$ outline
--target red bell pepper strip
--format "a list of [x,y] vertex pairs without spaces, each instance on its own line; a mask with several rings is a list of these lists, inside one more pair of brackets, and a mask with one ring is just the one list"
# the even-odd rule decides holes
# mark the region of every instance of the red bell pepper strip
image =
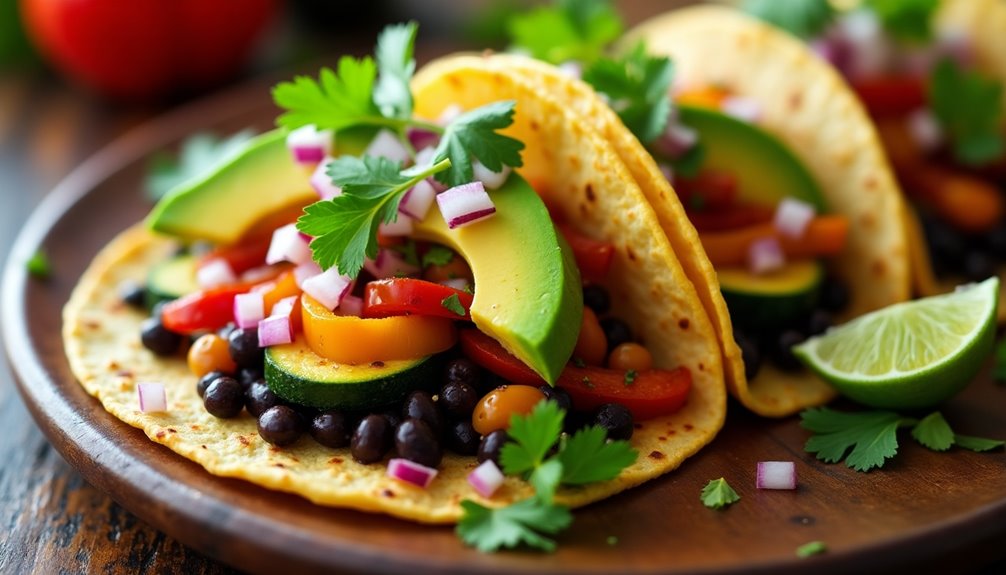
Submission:
[[234,284],[192,293],[166,304],[162,312],[162,324],[170,331],[185,335],[206,330],[215,330],[223,327],[234,320],[234,300],[237,295],[248,292],[252,286],[248,284]]
[[689,211],[687,215],[698,232],[711,232],[731,230],[769,222],[773,219],[775,210],[766,206],[743,204],[739,204],[724,210],[718,211]]
[[606,277],[611,266],[614,253],[614,245],[610,243],[592,239],[577,232],[567,225],[560,223],[557,227],[571,248],[582,278],[592,281],[601,281]]
[[218,259],[222,259],[228,263],[232,271],[237,275],[254,268],[265,265],[265,260],[271,241],[271,236],[260,236],[234,245],[219,247],[200,258],[199,265],[201,266],[208,262]]
[[864,105],[872,116],[879,117],[895,115],[903,115],[924,105],[927,100],[926,85],[923,77],[911,75],[889,75],[851,80],[851,85]]
[[[458,320],[471,320],[470,309],[473,299],[472,294],[440,284],[412,278],[394,278],[368,282],[365,288],[364,297],[364,305],[362,314],[363,318],[377,318],[404,315],[419,315],[441,317]],[[447,307],[445,301],[455,295],[464,313],[459,314]]]
[[[606,403],[618,403],[629,409],[637,421],[671,414],[677,411],[686,403],[692,384],[691,374],[687,368],[681,367],[671,370],[654,369],[638,373],[632,379],[623,371],[590,366],[580,367],[570,364],[561,373],[557,385],[569,393],[577,410],[586,411],[595,409]],[[486,369],[516,384],[531,385],[544,385],[543,379],[526,365],[506,351],[495,339],[475,329],[461,330],[460,337],[462,350],[471,360]]]
[[717,170],[708,169],[700,171],[694,178],[675,177],[674,188],[684,206],[690,211],[720,211],[729,209],[736,204],[738,192],[737,180],[734,174]]

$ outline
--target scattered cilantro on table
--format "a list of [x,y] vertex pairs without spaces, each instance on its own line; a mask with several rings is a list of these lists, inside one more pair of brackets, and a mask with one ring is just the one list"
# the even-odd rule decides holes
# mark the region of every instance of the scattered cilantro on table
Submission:
[[50,261],[45,252],[38,250],[25,263],[27,272],[33,277],[40,279],[46,279],[50,277],[52,273],[52,266]]
[[455,293],[441,300],[442,307],[463,318],[466,314],[465,310],[459,299],[458,295]]
[[955,158],[966,165],[980,165],[1001,157],[1006,149],[1003,135],[1000,130],[1002,115],[1001,105],[1003,93],[1003,84],[976,71],[963,69],[947,58],[935,66],[929,80],[929,99],[932,110],[940,125],[949,138]]
[[618,13],[608,0],[556,0],[552,5],[542,6],[511,17],[507,26],[513,48],[527,52],[533,57],[554,64],[572,61],[589,64],[601,56],[607,45],[617,39],[623,31],[623,23]]
[[154,156],[149,164],[145,184],[147,195],[151,200],[158,200],[178,185],[210,171],[216,164],[240,150],[254,134],[250,130],[244,130],[227,137],[219,139],[209,134],[203,133],[193,135],[182,143],[177,158],[167,153],[161,153]]
[[882,467],[887,460],[897,454],[898,448],[897,430],[901,428],[911,428],[911,436],[922,445],[934,451],[945,451],[954,445],[974,451],[986,451],[1003,446],[1003,441],[955,434],[940,412],[934,412],[919,420],[902,416],[890,411],[841,412],[827,408],[813,408],[801,412],[801,426],[815,434],[805,444],[805,451],[816,454],[817,458],[829,463],[836,463],[844,458],[847,466],[861,472]]
[[812,541],[800,546],[796,549],[795,554],[800,558],[806,558],[815,555],[821,554],[827,552],[827,545],[822,541],[816,540],[818,541]]
[[674,65],[668,57],[647,55],[645,47],[641,42],[622,58],[600,58],[584,70],[583,79],[608,98],[610,105],[634,135],[643,143],[649,143],[662,134],[667,125],[671,110],[669,91],[674,75]]
[[[468,499],[462,502],[464,513],[456,529],[458,536],[466,543],[484,552],[496,551],[502,548],[513,548],[523,544],[535,549],[551,552],[555,549],[555,541],[547,536],[559,533],[571,523],[572,516],[568,508],[554,503],[555,492],[560,485],[577,485],[613,479],[636,460],[637,454],[626,441],[607,441],[605,431],[594,425],[583,429],[560,442],[565,413],[554,401],[545,401],[537,404],[530,414],[512,416],[508,432],[510,440],[501,451],[501,463],[505,474],[524,476],[536,491],[532,497],[501,508],[488,508]],[[558,442],[559,449],[553,453],[553,448]]]
[[877,16],[885,30],[895,39],[906,42],[922,43],[931,39],[933,34],[932,22],[936,11],[940,4],[940,0],[866,0],[863,6],[873,11]]
[[787,31],[800,38],[809,39],[820,35],[832,21],[836,13],[829,0],[746,0],[743,5],[743,10],[753,16],[777,27]]
[[731,487],[723,477],[710,481],[702,490],[700,498],[703,504],[707,507],[714,509],[720,509],[739,501],[740,497],[732,487]]

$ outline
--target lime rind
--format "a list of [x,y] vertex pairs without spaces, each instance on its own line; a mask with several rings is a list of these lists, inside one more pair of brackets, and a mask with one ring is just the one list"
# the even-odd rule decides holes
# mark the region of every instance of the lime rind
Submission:
[[991,278],[983,282],[963,287],[952,293],[898,304],[864,315],[794,347],[793,351],[807,366],[845,395],[859,402],[876,407],[910,409],[933,405],[957,393],[971,381],[992,349],[994,343],[999,291],[999,278]]

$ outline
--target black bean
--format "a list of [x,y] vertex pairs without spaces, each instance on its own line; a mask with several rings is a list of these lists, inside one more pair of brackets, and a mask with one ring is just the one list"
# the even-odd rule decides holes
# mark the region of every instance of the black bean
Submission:
[[259,380],[251,383],[245,390],[245,406],[247,410],[252,416],[257,417],[261,416],[264,412],[273,407],[282,403],[280,399],[273,393],[264,380]]
[[734,335],[735,340],[741,351],[745,372],[745,376],[748,381],[753,380],[757,375],[760,370],[762,362],[762,352],[757,342],[753,339],[745,334],[735,330]]
[[457,358],[448,362],[446,369],[446,379],[447,383],[461,383],[477,389],[480,377],[480,371],[477,365],[465,358]]
[[477,461],[480,463],[488,459],[492,460],[498,465],[500,465],[500,453],[504,444],[509,441],[509,436],[505,430],[495,430],[487,435],[483,438],[477,452]]
[[802,333],[796,330],[785,330],[776,338],[773,356],[773,360],[778,367],[788,371],[796,371],[802,368],[802,365],[790,349],[794,346],[801,343],[806,340],[806,336]]
[[241,368],[239,370],[237,380],[246,388],[254,382],[265,379],[261,368]]
[[610,297],[606,289],[596,284],[589,284],[583,287],[583,304],[593,310],[596,314],[601,315],[606,314],[610,309],[611,302]]
[[242,368],[248,368],[261,370],[264,362],[264,349],[259,346],[258,334],[256,329],[239,329],[232,330],[228,337],[229,351],[232,358],[237,365]]
[[428,467],[436,468],[441,462],[443,453],[440,444],[431,428],[422,420],[411,418],[404,420],[395,430],[395,446],[398,456]]
[[172,332],[165,328],[159,317],[150,317],[143,321],[141,325],[141,342],[146,348],[155,354],[161,356],[169,356],[178,353],[183,338],[179,334]]
[[828,278],[822,286],[820,296],[820,306],[825,310],[833,313],[841,311],[848,306],[851,297],[850,292],[846,284],[835,278]]
[[619,404],[613,403],[609,403],[601,406],[596,413],[594,419],[595,424],[605,429],[607,433],[607,438],[615,440],[627,440],[631,438],[634,428],[634,421],[631,412],[625,407]]
[[453,451],[461,455],[475,455],[478,451],[481,441],[479,434],[475,431],[470,420],[461,420],[452,424],[447,434],[447,445]]
[[231,418],[237,416],[244,407],[244,396],[242,387],[238,381],[230,377],[225,376],[213,380],[206,388],[203,400],[205,409],[211,414],[219,418]]
[[311,421],[310,434],[320,444],[332,448],[343,448],[350,444],[350,422],[348,417],[343,413],[337,410],[330,410],[318,414]]
[[298,440],[303,432],[303,421],[299,414],[288,406],[276,405],[265,411],[258,419],[258,431],[260,436],[270,444],[282,447],[292,444]]
[[807,326],[807,334],[811,336],[822,334],[834,324],[833,317],[831,313],[823,309],[816,309],[809,315]]
[[625,322],[617,318],[609,317],[600,320],[601,327],[605,334],[608,345],[608,353],[621,344],[633,341],[631,330]]
[[218,378],[227,376],[226,373],[219,371],[211,371],[200,378],[197,383],[196,387],[197,393],[200,398],[204,398],[206,389],[212,381]]
[[457,419],[465,418],[470,419],[476,404],[481,396],[472,385],[457,381],[450,381],[442,387],[439,396],[439,404],[450,417]]
[[393,441],[393,431],[386,418],[380,415],[369,415],[361,420],[354,431],[350,444],[351,454],[356,461],[366,464],[373,463],[381,460],[390,449]]
[[122,300],[128,305],[137,309],[144,309],[146,301],[146,289],[144,285],[132,280],[126,280],[119,285],[119,293]]
[[542,385],[538,388],[544,395],[547,400],[553,400],[562,409],[567,413],[567,417],[573,410],[573,406],[572,399],[568,392],[561,388],[547,385]]
[[437,408],[429,393],[421,391],[414,391],[407,398],[403,406],[402,415],[403,420],[411,418],[419,419],[425,422],[438,437],[442,435],[444,428],[443,418]]
[[393,410],[389,410],[381,413],[388,421],[389,426],[393,429],[398,427],[402,420],[401,414]]

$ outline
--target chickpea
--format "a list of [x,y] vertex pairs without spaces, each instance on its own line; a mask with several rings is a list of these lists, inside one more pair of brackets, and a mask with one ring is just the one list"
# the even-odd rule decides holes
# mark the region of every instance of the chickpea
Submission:
[[236,371],[237,367],[230,354],[228,341],[215,334],[208,334],[202,336],[195,341],[189,350],[187,358],[189,369],[196,377],[200,377],[212,371],[218,371],[230,374]]
[[628,342],[619,345],[613,349],[608,358],[608,367],[617,370],[642,372],[652,369],[652,357],[649,351],[640,344],[632,342]]
[[587,364],[598,366],[603,365],[607,354],[607,341],[604,331],[599,322],[595,313],[592,309],[585,307],[583,311],[583,318],[579,335],[573,354],[574,357],[578,358]]
[[476,406],[472,415],[472,424],[476,432],[484,436],[494,431],[508,428],[512,414],[528,414],[537,403],[545,399],[544,395],[538,388],[524,385],[508,385],[494,389],[483,397]]

